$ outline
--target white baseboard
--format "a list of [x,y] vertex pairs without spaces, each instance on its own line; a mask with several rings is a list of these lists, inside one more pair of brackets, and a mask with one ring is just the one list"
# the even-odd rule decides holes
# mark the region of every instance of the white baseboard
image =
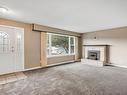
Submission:
[[127,68],[127,66],[115,64],[111,64],[109,65],[119,67],[126,68]]

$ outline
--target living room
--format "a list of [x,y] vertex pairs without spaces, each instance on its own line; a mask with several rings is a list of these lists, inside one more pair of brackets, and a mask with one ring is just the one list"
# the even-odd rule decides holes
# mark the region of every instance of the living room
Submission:
[[118,1],[111,0],[110,2],[105,0],[99,0],[94,1],[88,0],[83,1],[81,0],[74,0],[76,1],[68,0],[61,1],[57,0],[53,1],[45,0],[20,0],[22,1],[16,0],[0,0],[0,91],[1,95],[126,95],[127,93],[126,89],[127,85],[126,81],[127,77],[127,58],[126,60],[127,52],[126,50],[127,46],[127,22],[126,15],[127,8],[126,6],[127,2],[118,0]]

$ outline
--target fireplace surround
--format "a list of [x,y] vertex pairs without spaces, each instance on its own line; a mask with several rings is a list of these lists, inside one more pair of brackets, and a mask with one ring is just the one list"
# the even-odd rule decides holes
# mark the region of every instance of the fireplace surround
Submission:
[[97,66],[101,66],[101,67],[109,64],[108,57],[109,57],[108,53],[109,55],[109,45],[83,45],[83,59],[82,57],[81,62],[85,64]]

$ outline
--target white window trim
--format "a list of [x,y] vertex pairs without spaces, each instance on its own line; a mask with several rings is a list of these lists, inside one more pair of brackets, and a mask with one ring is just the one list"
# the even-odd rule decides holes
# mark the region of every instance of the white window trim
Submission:
[[[51,33],[47,33],[48,36],[49,34],[49,55],[47,55],[48,58],[52,57],[65,56],[75,55],[75,38],[76,37],[67,35],[57,34]],[[51,48],[52,44],[51,41],[51,37],[52,35],[56,35],[60,36],[69,37],[69,53],[68,54],[64,54],[54,55],[51,54]],[[71,53],[71,48],[70,39],[71,37],[74,38],[74,53]]]
[[75,49],[76,45],[76,40],[75,42],[76,38],[75,36],[74,38],[74,54],[76,54],[76,47]]
[[70,40],[70,36],[69,38],[69,54],[71,54],[71,47]]
[[51,45],[52,47],[51,40],[51,35],[49,35],[49,55],[51,55]]

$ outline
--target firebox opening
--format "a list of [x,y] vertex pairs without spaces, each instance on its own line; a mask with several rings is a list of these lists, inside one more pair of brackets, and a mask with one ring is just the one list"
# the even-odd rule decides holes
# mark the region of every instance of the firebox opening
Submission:
[[100,51],[94,50],[90,50],[88,51],[88,55],[87,59],[96,60],[100,60]]

